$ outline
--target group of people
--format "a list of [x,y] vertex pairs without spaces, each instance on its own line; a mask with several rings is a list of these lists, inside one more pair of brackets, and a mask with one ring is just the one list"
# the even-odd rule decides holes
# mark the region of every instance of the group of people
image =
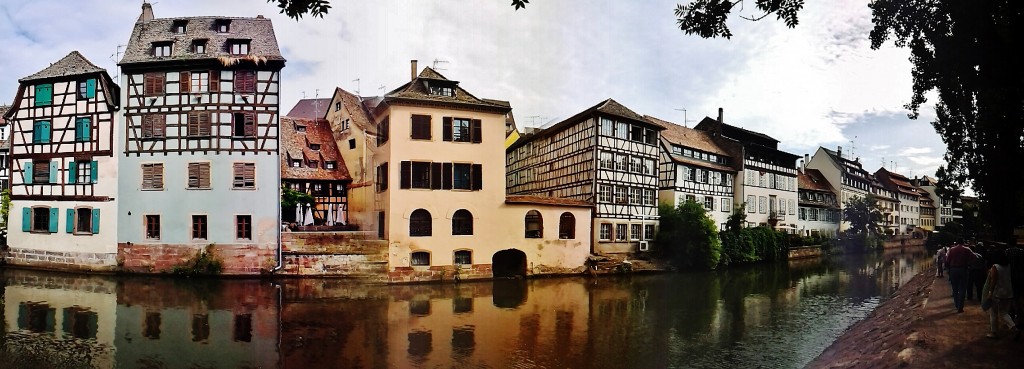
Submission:
[[1001,321],[1014,335],[1015,341],[1021,337],[1020,325],[1024,319],[1024,249],[1015,245],[1008,247],[996,247],[973,242],[957,242],[951,247],[943,247],[938,250],[935,261],[937,278],[947,274],[951,285],[954,308],[959,313],[963,312],[965,300],[981,300],[982,308],[989,311],[990,332],[986,337],[995,338]]

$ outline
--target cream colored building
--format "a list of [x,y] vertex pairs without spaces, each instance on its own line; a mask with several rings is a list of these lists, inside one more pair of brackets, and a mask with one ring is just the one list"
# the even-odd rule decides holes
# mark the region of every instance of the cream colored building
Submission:
[[336,143],[344,162],[347,166],[352,180],[347,189],[348,201],[349,223],[365,230],[375,229],[376,219],[374,212],[375,186],[375,161],[378,150],[376,143],[376,125],[363,103],[362,98],[340,88],[336,88],[332,97],[327,101],[321,116],[326,118],[332,129]]
[[[835,151],[820,147],[812,157],[806,160],[808,169],[818,169],[831,186],[837,190],[841,211],[845,208],[846,202],[852,198],[866,197],[871,192],[873,176],[864,169],[859,160],[852,160],[844,156],[840,146]],[[840,231],[844,231],[850,227],[849,222],[841,221],[840,226]]]

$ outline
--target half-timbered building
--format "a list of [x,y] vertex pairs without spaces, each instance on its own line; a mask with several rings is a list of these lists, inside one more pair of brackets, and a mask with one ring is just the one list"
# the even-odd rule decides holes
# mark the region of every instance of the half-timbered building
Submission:
[[[363,104],[363,98],[337,87],[333,95],[326,103],[323,110],[319,110],[330,126],[342,160],[347,167],[351,180],[347,187],[348,194],[349,226],[363,230],[374,230],[377,218],[375,214],[376,182],[378,178],[375,172],[377,146],[376,126],[367,108],[370,104]],[[379,101],[378,97],[370,101]]]
[[710,219],[722,230],[734,208],[733,200],[735,196],[734,178],[738,170],[741,147],[738,143],[727,139],[716,138],[712,132],[696,130],[645,115],[646,119],[664,128],[661,134],[661,148],[659,178],[659,203],[675,207],[687,201],[699,203],[704,206]]
[[372,113],[375,134],[372,162],[375,175],[372,211],[379,236],[389,242],[389,278],[394,281],[465,278],[481,278],[581,271],[590,252],[589,239],[591,205],[583,201],[542,196],[505,196],[505,121],[511,108],[508,103],[477,98],[461,86],[430,68],[425,68],[417,75],[414,61],[410,81],[380,98],[363,101]]
[[792,232],[796,230],[797,193],[797,173],[796,162],[799,156],[777,149],[779,141],[765,134],[748,130],[724,123],[723,110],[719,109],[718,120],[706,117],[696,125],[695,129],[704,131],[739,142],[742,147],[742,184],[735,193],[734,201],[738,204],[745,204],[748,226],[770,226]]
[[119,104],[119,89],[105,70],[91,63],[76,50],[35,74],[22,78],[13,104],[4,116],[10,129],[11,193],[7,262],[13,264],[60,268],[106,270],[116,266],[117,182],[118,159],[114,149],[116,140],[115,119]]
[[146,256],[158,252],[175,260],[189,257],[206,245],[215,245],[215,251],[227,261],[224,274],[257,273],[277,253],[281,226],[278,200],[280,191],[279,128],[279,82],[285,60],[280,53],[271,20],[265,18],[205,17],[154,18],[151,4],[144,3],[120,63],[124,106],[120,129],[124,136],[120,149],[120,197],[119,242],[128,270],[169,267]]
[[882,167],[873,174],[884,187],[896,194],[899,200],[899,208],[897,209],[898,219],[897,223],[896,234],[901,235],[908,235],[913,233],[920,224],[920,195],[917,191],[917,187],[913,185],[907,177],[899,173],[894,172]]
[[352,181],[346,166],[335,142],[330,125],[325,119],[308,119],[286,116],[281,118],[280,130],[281,134],[281,176],[282,186],[291,190],[306,193],[313,197],[313,203],[286,208],[282,207],[282,221],[295,224],[301,227],[312,226],[319,230],[337,230],[346,229],[345,225],[348,217],[346,185]]
[[657,203],[659,159],[659,132],[664,129],[612,99],[607,99],[567,119],[523,137],[507,148],[506,155],[508,193],[512,195],[537,195],[572,199],[591,203],[594,207],[591,239],[595,241],[593,247],[595,253],[629,253],[646,250],[649,241],[654,238],[658,215]]
[[0,190],[8,189],[10,184],[9,161],[10,146],[8,132],[9,134],[9,127],[6,121],[3,117],[9,109],[9,106],[0,106]]
[[[934,200],[931,198],[931,194],[927,191],[915,184],[916,189],[920,195],[920,220],[919,224],[922,229],[927,232],[933,232],[936,228],[936,208]],[[914,184],[916,181],[912,181]]]
[[822,237],[838,237],[840,217],[839,206],[835,192],[821,172],[815,169],[803,169],[798,175],[798,219],[797,223],[798,233],[803,236]]
[[870,175],[871,184],[869,193],[875,201],[877,208],[881,211],[882,219],[879,225],[883,233],[888,234],[898,234],[900,201],[896,192],[892,191],[881,183],[875,175]]
[[[859,160],[851,159],[843,155],[842,147],[838,146],[835,151],[820,146],[811,158],[806,159],[806,168],[819,170],[832,187],[838,191],[841,209],[845,208],[847,201],[853,198],[862,198],[872,193],[872,186],[873,176],[865,170]],[[839,230],[844,231],[850,227],[849,222],[842,221]]]

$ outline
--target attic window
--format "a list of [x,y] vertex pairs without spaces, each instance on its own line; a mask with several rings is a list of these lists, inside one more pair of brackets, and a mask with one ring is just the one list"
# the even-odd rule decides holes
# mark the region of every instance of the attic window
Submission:
[[319,161],[315,160],[310,160],[309,163],[309,167],[312,168],[318,168],[319,164]]
[[291,160],[291,166],[297,168],[301,167],[302,163],[302,160],[300,159],[295,159]]
[[454,97],[456,93],[452,87],[444,86],[430,86],[430,95],[436,95]]
[[325,161],[325,169],[333,170],[336,169],[337,165],[337,162],[335,161]]
[[312,142],[309,146],[311,150],[317,151],[320,150],[320,144],[312,144]]
[[231,55],[245,55],[249,54],[250,50],[250,40],[229,40],[228,45],[229,51]]
[[152,42],[153,52],[153,56],[158,57],[166,57],[171,56],[172,42]]
[[183,34],[187,32],[187,27],[188,21],[186,20],[175,20],[172,24],[172,32],[176,34]]
[[199,40],[194,40],[192,44],[192,52],[198,54],[205,54],[206,52],[206,48],[207,40],[203,39],[197,39]]
[[296,125],[295,128],[297,132],[306,132],[306,126],[304,125]]
[[219,19],[215,21],[215,30],[219,33],[228,33],[230,30],[230,25],[231,21],[226,19]]

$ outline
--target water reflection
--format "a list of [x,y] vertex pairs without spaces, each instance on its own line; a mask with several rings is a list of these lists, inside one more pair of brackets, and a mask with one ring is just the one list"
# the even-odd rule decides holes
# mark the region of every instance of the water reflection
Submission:
[[4,269],[0,361],[14,367],[65,368],[293,368],[324,367],[353,368],[439,368],[459,367],[578,368],[759,367],[799,367],[813,358],[849,325],[867,315],[876,305],[929,262],[922,249],[745,267],[714,272],[601,278],[517,279],[444,285],[370,286],[343,280],[291,279],[276,282],[253,280],[187,280],[85,276]]

